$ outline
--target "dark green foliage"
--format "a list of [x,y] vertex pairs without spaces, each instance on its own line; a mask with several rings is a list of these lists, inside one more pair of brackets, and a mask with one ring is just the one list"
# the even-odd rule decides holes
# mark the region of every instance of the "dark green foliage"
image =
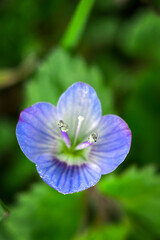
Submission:
[[[88,29],[86,31],[85,37],[85,41],[86,43],[86,40],[89,47],[91,42],[93,44],[91,45],[98,47],[96,46],[101,47],[105,45],[109,46],[112,45],[113,42],[116,36],[117,31],[119,23],[118,19],[111,17],[102,17],[104,18],[97,19],[97,18],[90,21]],[[98,34],[95,34],[96,29]]]
[[[57,19],[61,19],[61,10],[68,2],[63,0],[55,1],[48,0],[46,4],[43,0],[34,0],[36,1],[29,0],[25,1],[17,0],[12,1],[2,1],[0,8],[0,37],[0,56],[1,54],[0,63],[0,67],[15,66],[30,54],[36,54],[40,55],[44,53],[48,48],[52,46],[53,42],[58,40],[62,33],[59,28],[56,21],[54,15]],[[72,5],[63,15],[63,19],[68,18],[68,14],[72,8]],[[59,25],[63,27],[63,22],[59,21]]]
[[149,61],[159,61],[160,59],[160,46],[159,42],[160,36],[160,19],[158,15],[151,11],[145,11],[136,14],[131,21],[125,23],[122,27],[118,38],[117,39],[117,43],[123,50],[126,54],[132,57],[139,58],[140,60]]
[[85,234],[81,237],[76,238],[76,240],[102,240],[106,239],[111,240],[125,240],[128,235],[129,230],[128,226],[118,224],[112,225],[114,224],[111,224],[106,227],[102,227],[95,229],[90,230],[89,232]]
[[0,199],[0,221],[4,219],[6,216],[7,218],[8,213],[8,209],[2,201]]
[[[20,148],[17,143],[17,140],[15,134],[15,130],[16,122],[12,120],[6,118],[0,121],[0,154],[0,165],[1,169],[4,169],[1,173],[0,177],[1,185],[0,193],[5,199],[10,201],[13,193],[22,188],[22,186],[26,185],[26,181],[28,181],[35,173],[33,166],[33,164],[29,161],[27,159],[20,149]],[[7,187],[7,192],[6,189],[6,185]]]
[[160,138],[158,129],[159,129],[160,105],[159,97],[160,91],[159,92],[160,87],[160,83],[159,79],[160,73],[160,67],[153,67],[151,68],[145,69],[137,74],[135,77],[136,83],[133,91],[130,95],[125,105],[126,118],[131,128],[133,133],[133,137],[131,153],[138,162],[142,164],[146,164],[150,162],[155,163],[159,166],[159,144]]

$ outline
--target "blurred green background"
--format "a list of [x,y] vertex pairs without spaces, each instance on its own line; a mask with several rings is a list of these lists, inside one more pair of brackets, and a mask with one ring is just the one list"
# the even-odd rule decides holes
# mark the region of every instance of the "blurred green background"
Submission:
[[[82,0],[77,10],[79,0],[0,0],[0,7],[0,187],[0,240],[123,240],[127,239],[144,240],[160,240],[160,158],[159,154],[160,132],[160,12],[160,0],[96,0]],[[111,113],[120,115],[128,124],[132,131],[132,144],[130,152],[123,164],[115,171],[103,177],[95,187],[82,192],[69,195],[63,195],[57,192],[42,181],[37,173],[34,165],[22,153],[16,140],[15,130],[20,111],[24,108],[39,101],[48,101],[56,105],[59,96],[68,86],[77,81],[87,82],[94,87],[102,103],[103,114]]]

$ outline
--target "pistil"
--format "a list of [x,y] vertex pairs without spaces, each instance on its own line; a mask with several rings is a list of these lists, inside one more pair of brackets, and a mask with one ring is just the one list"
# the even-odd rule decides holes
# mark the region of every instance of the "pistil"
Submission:
[[78,137],[78,136],[82,123],[84,119],[84,117],[82,116],[78,116],[78,123],[75,136],[74,143],[75,145]]

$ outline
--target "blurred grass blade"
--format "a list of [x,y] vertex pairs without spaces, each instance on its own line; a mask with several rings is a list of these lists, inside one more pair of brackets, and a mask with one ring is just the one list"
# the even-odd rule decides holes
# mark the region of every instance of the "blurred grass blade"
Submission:
[[86,23],[88,17],[95,0],[81,0],[79,3],[74,15],[64,36],[62,39],[61,46],[66,49],[70,49],[76,47],[80,38]]

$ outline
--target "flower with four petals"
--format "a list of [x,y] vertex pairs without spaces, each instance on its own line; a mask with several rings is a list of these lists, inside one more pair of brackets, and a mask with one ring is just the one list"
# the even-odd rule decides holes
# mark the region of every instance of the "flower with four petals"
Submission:
[[61,193],[66,194],[82,191],[96,184],[102,175],[107,174],[113,171],[123,162],[129,151],[131,143],[131,132],[127,124],[119,117],[115,115],[109,115],[101,116],[101,104],[94,89],[86,83],[78,82],[69,87],[61,96],[56,107],[50,103],[44,102],[40,102],[35,104],[21,112],[16,131],[18,142],[22,150],[29,160],[35,163],[38,172],[41,178],[49,185]]

